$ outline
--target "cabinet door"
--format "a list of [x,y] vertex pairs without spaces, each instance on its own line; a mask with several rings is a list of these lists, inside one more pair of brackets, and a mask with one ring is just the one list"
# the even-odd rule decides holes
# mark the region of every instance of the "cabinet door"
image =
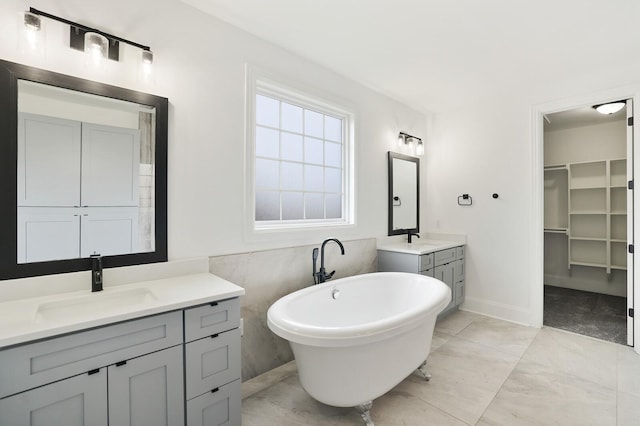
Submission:
[[138,251],[138,207],[88,207],[82,209],[81,257],[88,257],[92,254],[110,255],[134,253]]
[[464,302],[465,294],[465,290],[464,281],[459,281],[454,284],[454,296],[455,304],[458,305],[462,304]]
[[239,426],[241,423],[241,404],[242,398],[240,380],[237,380],[228,384],[190,400],[187,403],[187,422],[188,426]]
[[455,305],[454,275],[454,262],[438,266],[434,268],[434,277],[445,283],[449,287],[451,291],[451,301],[443,311],[446,311]]
[[76,121],[62,119],[31,114],[20,113],[18,123],[18,206],[78,206],[80,202],[80,167],[81,145],[81,123]]
[[454,282],[458,282],[459,281],[464,280],[464,260],[455,260],[457,261],[453,262],[454,268]]
[[109,394],[109,426],[171,426],[184,424],[184,411],[183,352],[182,345],[170,348],[108,367]]
[[80,257],[80,219],[78,209],[73,208],[49,207],[18,207],[17,248],[17,263],[24,263],[69,259],[74,259]]
[[83,123],[82,128],[82,206],[138,206],[140,149],[139,142],[139,130]]
[[85,425],[100,426],[107,426],[107,374],[104,368],[93,374],[84,374],[47,385],[0,400],[0,425],[15,426],[81,426]]

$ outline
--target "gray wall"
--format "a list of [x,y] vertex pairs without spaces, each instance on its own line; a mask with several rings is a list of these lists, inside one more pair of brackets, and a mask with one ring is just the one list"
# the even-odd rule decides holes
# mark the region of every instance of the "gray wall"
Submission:
[[[282,296],[313,284],[312,271],[312,249],[317,246],[304,246],[212,257],[210,259],[210,272],[245,288],[246,295],[241,298],[241,314],[244,320],[244,335],[242,339],[242,380],[245,381],[290,361],[294,358],[288,343],[274,334],[267,328],[266,315],[269,306]],[[325,252],[325,265],[328,271],[336,269],[334,279],[376,271],[376,240],[372,239],[344,241],[345,255],[341,257],[339,247],[333,243],[326,244]]]

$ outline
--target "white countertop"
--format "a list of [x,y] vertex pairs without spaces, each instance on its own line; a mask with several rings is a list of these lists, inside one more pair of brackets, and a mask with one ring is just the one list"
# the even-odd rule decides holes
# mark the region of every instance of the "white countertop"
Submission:
[[425,239],[419,239],[414,237],[413,242],[410,244],[405,241],[401,242],[379,242],[377,246],[378,250],[390,251],[404,253],[420,255],[434,252],[464,245],[464,242],[454,241],[435,240]]
[[91,293],[89,283],[86,290],[52,294],[44,296],[13,300],[0,303],[0,348],[30,341],[146,316],[244,295],[244,289],[230,282],[209,273],[197,273],[115,286],[105,286],[102,292]]

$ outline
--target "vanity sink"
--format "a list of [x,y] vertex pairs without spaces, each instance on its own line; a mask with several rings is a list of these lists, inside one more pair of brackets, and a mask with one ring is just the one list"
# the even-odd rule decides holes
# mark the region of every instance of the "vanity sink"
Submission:
[[71,297],[59,300],[42,303],[38,305],[35,317],[35,322],[48,321],[52,321],[79,320],[108,314],[130,308],[134,306],[155,301],[157,298],[150,289],[144,288],[138,288],[106,290],[98,292]]

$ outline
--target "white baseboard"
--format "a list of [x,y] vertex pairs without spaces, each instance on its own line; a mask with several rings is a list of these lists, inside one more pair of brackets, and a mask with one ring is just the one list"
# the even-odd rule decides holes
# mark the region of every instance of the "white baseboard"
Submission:
[[532,316],[529,309],[503,304],[487,300],[474,298],[467,296],[464,302],[460,307],[461,310],[467,311],[523,325],[527,326],[531,326],[531,320]]

